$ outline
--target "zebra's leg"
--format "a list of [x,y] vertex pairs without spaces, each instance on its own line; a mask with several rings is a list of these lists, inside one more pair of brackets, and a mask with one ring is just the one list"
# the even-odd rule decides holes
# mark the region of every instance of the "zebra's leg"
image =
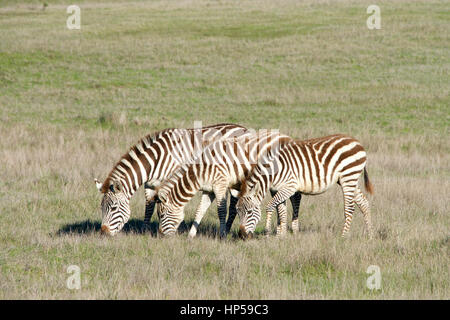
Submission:
[[[286,203],[285,205],[286,200],[290,198],[297,190],[295,185],[288,185],[281,188],[274,196],[268,204],[266,208],[267,213],[269,216],[269,213],[275,211],[276,208],[283,210],[285,212],[279,212],[279,226],[277,229],[277,235],[279,229],[281,233],[282,231],[287,229],[287,216]],[[284,203],[284,208],[278,206]]]
[[286,201],[278,205],[277,209],[278,215],[277,234],[277,237],[286,235],[287,227],[287,208]]
[[220,223],[220,228],[219,230],[220,238],[222,238],[226,236],[226,222],[227,200],[227,188],[225,187],[216,187],[214,192],[217,200],[218,212],[219,219]]
[[339,181],[343,191],[344,201],[344,213],[345,221],[342,233],[342,237],[345,237],[348,233],[350,229],[353,216],[355,207],[355,192],[357,184],[357,180],[350,181]]
[[150,222],[154,211],[155,206],[155,202],[152,200],[156,193],[156,191],[152,189],[146,188],[145,189],[145,197],[146,201],[145,212],[144,223],[144,227],[147,228],[150,226]]
[[230,201],[228,218],[226,224],[226,233],[228,234],[230,231],[234,221],[237,213],[236,206],[238,199],[237,194],[236,190],[232,189],[230,191]]
[[[265,233],[267,236],[271,234],[272,226],[272,219],[273,211],[267,211],[266,209],[266,218]],[[275,190],[270,190],[270,191],[272,198],[275,196],[276,192]],[[279,210],[277,206],[277,216],[279,216]]]
[[214,194],[209,192],[203,192],[201,198],[200,204],[197,208],[195,218],[190,230],[189,235],[192,238],[196,236],[198,229],[198,227],[204,215],[214,199]]
[[265,234],[268,235],[271,233],[272,219],[273,211],[267,211],[266,209],[266,221],[265,230]]
[[358,206],[362,212],[363,213],[364,221],[366,225],[367,231],[370,239],[373,239],[373,230],[371,220],[371,215],[369,203],[366,197],[365,196],[357,186],[355,193],[355,201]]
[[292,227],[293,233],[298,233],[299,229],[299,223],[298,219],[300,202],[301,202],[301,198],[302,196],[300,192],[295,192],[294,194],[290,199],[293,208]]

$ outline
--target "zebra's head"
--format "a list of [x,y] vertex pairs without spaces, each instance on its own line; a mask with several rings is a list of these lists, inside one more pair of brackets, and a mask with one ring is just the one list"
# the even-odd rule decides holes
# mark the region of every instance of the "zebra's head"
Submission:
[[257,198],[254,194],[248,194],[240,197],[236,205],[236,209],[240,219],[240,223],[239,234],[240,238],[245,239],[252,237],[254,231],[255,231],[257,223],[258,223],[261,217],[261,204]]
[[175,203],[169,199],[170,195],[167,191],[161,188],[157,192],[154,199],[158,205],[157,208],[157,212],[159,220],[159,234],[163,236],[171,235],[175,234],[180,224],[184,218],[184,212],[183,207],[179,207],[173,204]]
[[101,230],[102,234],[113,235],[117,234],[128,220],[130,216],[130,210],[129,199],[123,191],[123,187],[119,181],[111,181],[108,188],[97,180],[95,180],[98,189],[103,195],[101,204],[102,218],[102,223]]

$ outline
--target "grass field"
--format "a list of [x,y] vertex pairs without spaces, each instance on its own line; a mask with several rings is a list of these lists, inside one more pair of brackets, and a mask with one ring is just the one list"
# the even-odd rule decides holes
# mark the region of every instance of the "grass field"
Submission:
[[[415,299],[449,299],[450,161],[449,125],[450,7],[447,1],[375,1],[381,10],[381,30],[368,30],[366,8],[374,1],[271,1],[267,0],[219,1],[140,1],[132,2],[74,1],[81,7],[81,30],[68,30],[66,8],[73,1],[25,1],[1,0],[0,13],[0,299],[134,299]],[[206,124],[233,122],[253,128],[279,128],[281,132],[303,139],[341,132],[357,137],[368,151],[368,171],[376,192],[370,199],[376,236],[371,242],[365,237],[362,215],[356,213],[348,240],[339,238],[344,219],[342,193],[337,187],[320,196],[303,197],[300,212],[300,233],[282,239],[259,237],[246,243],[236,239],[238,218],[228,239],[220,242],[215,235],[219,224],[215,204],[209,209],[195,240],[188,240],[186,232],[172,238],[159,239],[143,229],[144,197],[141,189],[132,201],[133,216],[121,234],[112,238],[100,236],[100,197],[93,178],[104,179],[117,159],[144,134],[169,127],[192,127],[196,119]],[[367,268],[372,264],[380,267],[382,279],[380,291],[366,288]],[[66,287],[68,265],[81,267],[81,290],[71,290]],[[187,207],[186,222],[189,227],[198,197]],[[153,216],[152,226],[155,231],[158,220]],[[262,231],[264,218],[257,230]]]

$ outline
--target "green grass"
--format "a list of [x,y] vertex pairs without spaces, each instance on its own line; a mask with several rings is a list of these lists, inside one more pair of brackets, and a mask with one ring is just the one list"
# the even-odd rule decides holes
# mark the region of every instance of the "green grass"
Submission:
[[[341,298],[372,299],[449,299],[449,218],[447,192],[450,180],[449,107],[449,16],[447,3],[440,1],[381,1],[382,30],[368,30],[366,25],[368,1],[341,1],[331,4],[324,1],[173,1],[130,2],[77,1],[81,8],[81,30],[66,29],[68,1],[48,1],[44,11],[43,1],[4,1],[0,2],[0,198],[0,298],[105,298],[282,299]],[[215,239],[218,223],[215,204],[210,208],[200,227],[198,237],[190,242],[185,233],[171,239],[158,239],[143,230],[144,197],[141,189],[132,201],[133,218],[118,237],[100,238],[100,197],[92,180],[103,179],[120,156],[143,135],[168,127],[192,127],[197,119],[206,124],[234,122],[253,128],[278,128],[284,133],[303,139],[340,132],[360,138],[368,153],[369,173],[376,192],[370,199],[377,238],[368,242],[361,216],[356,214],[349,239],[339,239],[343,218],[342,196],[338,188],[316,197],[304,197],[301,206],[300,233],[282,239],[259,237],[246,243],[236,240],[238,220],[226,242]],[[383,289],[374,292],[366,288],[367,266],[380,265]],[[67,266],[74,264],[81,267],[82,290],[72,291],[66,288]],[[186,223],[190,227],[198,197],[188,206]],[[155,232],[158,220],[154,216],[152,227]],[[264,219],[256,230],[262,232]]]

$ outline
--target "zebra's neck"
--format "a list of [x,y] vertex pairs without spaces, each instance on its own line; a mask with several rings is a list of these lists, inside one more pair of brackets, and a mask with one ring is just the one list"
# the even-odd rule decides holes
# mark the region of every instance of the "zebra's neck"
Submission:
[[256,168],[252,177],[251,178],[251,184],[248,186],[252,189],[256,190],[255,196],[258,201],[262,201],[264,198],[265,194],[267,194],[272,183],[273,177],[272,175],[267,175],[264,171],[258,170],[260,168]]
[[183,208],[195,195],[200,189],[201,185],[195,169],[195,165],[191,165],[184,166],[178,170],[165,182],[163,187],[169,195],[171,202],[179,208]]
[[155,135],[149,135],[143,138],[128,151],[117,163],[105,181],[105,184],[109,185],[111,180],[119,181],[122,184],[124,192],[130,199],[139,188],[141,186],[148,181],[159,177],[163,172],[166,173],[167,169],[173,165],[171,158],[172,154],[169,149],[170,144],[168,141],[169,134],[177,130],[167,130],[160,132]]

